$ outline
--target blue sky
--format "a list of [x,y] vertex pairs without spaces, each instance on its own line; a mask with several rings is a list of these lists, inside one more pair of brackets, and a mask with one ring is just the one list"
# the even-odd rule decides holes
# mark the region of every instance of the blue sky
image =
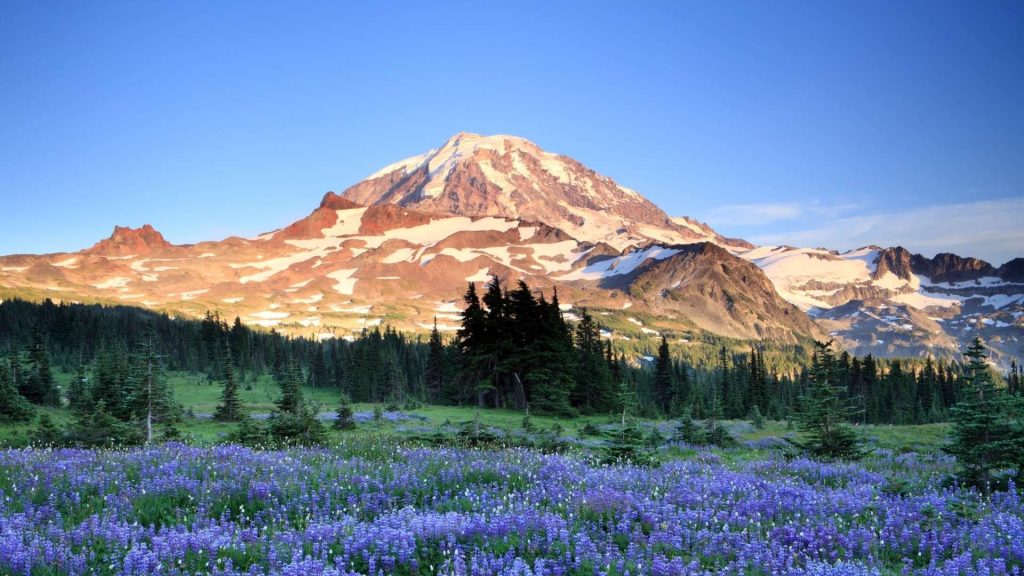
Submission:
[[948,250],[1001,261],[1024,254],[1024,7],[1021,2],[408,2],[8,2],[0,10],[0,254],[82,249],[110,233],[113,226],[151,223],[176,243],[254,234],[287,224],[309,212],[326,190],[342,190],[390,162],[434,148],[456,132],[505,133],[527,137],[547,150],[567,154],[639,191],[670,213],[706,220],[723,233],[760,242],[851,248],[865,244],[902,245],[927,254]]

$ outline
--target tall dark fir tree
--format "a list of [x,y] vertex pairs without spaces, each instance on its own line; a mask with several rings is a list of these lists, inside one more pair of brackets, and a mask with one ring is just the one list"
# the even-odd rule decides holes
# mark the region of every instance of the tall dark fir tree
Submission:
[[226,360],[223,372],[223,384],[220,402],[214,413],[214,420],[225,422],[239,422],[248,417],[243,405],[239,396],[238,384],[235,377],[233,363],[233,355],[230,348],[226,352]]

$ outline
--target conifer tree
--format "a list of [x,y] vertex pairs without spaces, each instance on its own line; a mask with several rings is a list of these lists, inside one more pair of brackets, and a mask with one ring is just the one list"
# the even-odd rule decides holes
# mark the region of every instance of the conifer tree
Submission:
[[33,333],[28,355],[29,366],[26,374],[22,381],[20,393],[31,402],[42,405],[55,406],[60,406],[60,396],[50,366],[49,356],[44,334],[37,326]]
[[574,417],[577,413],[570,403],[570,395],[576,385],[572,371],[575,358],[571,337],[560,311],[556,293],[551,303],[546,303],[542,300],[539,307],[542,318],[538,325],[537,334],[529,359],[531,367],[528,377],[530,388],[530,405],[536,413]]
[[765,419],[758,405],[754,404],[751,409],[750,419],[755,428],[759,430],[763,429],[765,425]]
[[325,438],[325,433],[314,409],[305,403],[301,388],[303,380],[302,369],[291,359],[280,381],[281,395],[276,402],[277,409],[272,413],[268,423],[271,437],[280,444],[309,446],[322,444]]
[[235,364],[243,374],[251,370],[251,364],[250,360],[251,352],[251,345],[249,331],[245,329],[239,317],[236,316],[229,335],[229,339],[233,358]]
[[584,411],[594,413],[607,413],[616,409],[615,386],[605,356],[604,347],[600,338],[600,327],[585,308],[579,311],[580,320],[575,329],[575,343],[578,356],[578,368],[576,376],[576,387],[572,397],[573,403]]
[[238,385],[234,375],[233,360],[233,355],[229,347],[226,351],[226,361],[223,371],[224,381],[220,401],[213,415],[214,420],[225,422],[238,422],[248,417],[240,398],[239,397]]
[[67,396],[69,407],[74,411],[81,411],[91,409],[92,403],[89,388],[89,383],[84,364],[80,363],[69,385]]
[[692,445],[700,445],[705,444],[705,440],[704,431],[694,422],[691,408],[687,407],[683,412],[676,427],[673,437],[674,441],[681,442]]
[[294,414],[298,413],[304,404],[303,394],[301,389],[302,381],[302,375],[301,368],[296,365],[294,361],[289,360],[283,374],[278,383],[281,393],[275,403],[279,412],[287,414]]
[[341,403],[340,403],[336,413],[336,418],[333,423],[333,428],[337,430],[351,430],[356,428],[356,423],[353,411],[350,405],[344,397]]
[[69,441],[73,444],[85,447],[97,447],[128,446],[141,444],[146,438],[135,424],[121,421],[108,412],[104,402],[100,399],[92,410],[79,413],[68,430]]
[[48,414],[42,412],[38,419],[36,428],[32,433],[32,443],[37,446],[57,446],[62,443],[63,437],[61,431],[57,428]]
[[136,420],[142,422],[146,444],[154,441],[154,424],[171,422],[178,418],[178,407],[174,402],[167,381],[162,357],[157,347],[157,339],[151,325],[147,334],[141,342],[138,350],[132,359],[126,388],[128,392],[127,404],[129,410],[127,420]]
[[987,356],[986,348],[977,336],[964,353],[969,362],[964,368],[964,387],[962,400],[952,408],[952,443],[946,450],[955,455],[965,480],[983,489],[987,495],[990,491],[994,471],[1005,468],[1016,468],[1020,477],[1024,477],[1024,406],[1020,398],[1000,392],[995,386],[985,360]]
[[425,375],[425,383],[427,396],[427,400],[432,401],[436,401],[440,396],[442,391],[445,387],[445,377],[446,373],[444,348],[435,317],[433,326],[428,342],[428,354]]
[[486,359],[486,333],[487,319],[476,290],[475,283],[470,282],[463,298],[466,306],[462,313],[462,319],[461,326],[457,334],[457,341],[456,345],[459,349],[464,379],[467,385],[466,396],[475,396],[479,407],[484,405],[484,384],[482,384],[487,372]]
[[675,388],[669,346],[666,337],[663,335],[659,346],[655,364],[654,384],[655,398],[658,405],[658,410],[663,414],[669,414],[671,410],[672,398],[672,394]]
[[846,424],[855,411],[842,399],[843,387],[836,379],[836,363],[831,348],[832,342],[816,342],[810,376],[811,380],[808,392],[802,399],[801,408],[798,418],[799,429],[809,437],[801,446],[813,456],[831,459],[855,459],[861,456],[858,437],[853,429]]
[[34,409],[27,399],[22,396],[14,384],[10,368],[0,361],[0,422],[26,422],[32,419],[35,413]]
[[619,394],[619,403],[622,407],[620,427],[614,431],[610,432],[611,438],[605,449],[605,462],[610,463],[626,463],[644,466],[656,464],[643,432],[633,419],[633,414],[637,407],[636,393],[624,382],[620,385]]

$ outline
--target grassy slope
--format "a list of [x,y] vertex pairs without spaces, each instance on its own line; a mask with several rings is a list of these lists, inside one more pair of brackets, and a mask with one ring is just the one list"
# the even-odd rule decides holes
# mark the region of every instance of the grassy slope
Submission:
[[[180,427],[189,440],[200,443],[218,442],[236,426],[190,415],[212,414],[219,401],[220,389],[218,383],[209,383],[202,375],[174,374],[169,377],[176,400],[183,405],[188,415]],[[901,451],[934,452],[940,450],[946,439],[948,427],[944,423],[918,426],[863,426],[858,428],[870,447]],[[512,429],[520,428],[523,418],[523,412],[511,410],[478,409],[474,407],[425,406],[413,412],[430,420],[422,425],[440,425],[446,422],[457,424],[473,420],[478,412],[484,425]],[[279,391],[272,378],[265,375],[258,378],[245,380],[240,383],[241,396],[250,412],[255,414],[268,413],[272,410]],[[538,428],[549,428],[557,423],[563,426],[565,435],[578,436],[578,430],[588,422],[603,424],[611,422],[615,419],[608,416],[588,416],[570,419],[531,415],[531,423]],[[304,388],[305,398],[319,405],[322,411],[334,411],[340,396],[335,390]],[[765,429],[740,433],[740,440],[753,440],[765,437],[781,437],[795,434],[781,422],[768,422]],[[0,444],[16,443],[30,432],[34,424],[0,424]],[[344,434],[400,434],[399,428],[410,426],[384,422],[361,425],[357,431]],[[67,409],[40,409],[51,417],[58,426],[71,420],[72,416]],[[57,374],[58,383],[63,387],[70,381],[71,374]],[[353,405],[355,411],[371,412],[375,406],[367,404]]]

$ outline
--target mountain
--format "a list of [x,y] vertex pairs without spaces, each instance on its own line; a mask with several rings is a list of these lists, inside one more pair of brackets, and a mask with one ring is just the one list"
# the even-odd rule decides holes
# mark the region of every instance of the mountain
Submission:
[[956,357],[976,335],[982,336],[993,350],[993,359],[1002,365],[1009,364],[1008,357],[1021,357],[1024,352],[1024,279],[1020,274],[1021,259],[1012,260],[998,268],[981,260],[942,253],[930,259],[901,247],[883,248],[872,246],[843,253],[832,251],[781,246],[755,248],[739,255],[760,267],[771,280],[782,297],[805,311],[846,349],[858,354],[872,353],[877,356],[914,356],[929,355]]
[[430,152],[392,164],[339,194],[328,192],[307,217],[255,238],[234,237],[190,245],[173,245],[152,227],[116,227],[110,237],[74,253],[0,256],[0,296],[129,304],[198,317],[210,309],[252,325],[320,338],[347,337],[369,326],[387,324],[403,329],[456,329],[467,282],[485,283],[493,275],[508,283],[521,278],[549,295],[556,286],[567,318],[574,319],[582,306],[594,311],[607,337],[626,340],[671,333],[685,339],[704,333],[744,339],[769,339],[793,343],[832,336],[850,351],[885,356],[915,354],[954,355],[974,333],[985,335],[997,361],[1021,353],[1024,309],[1024,259],[1013,260],[997,268],[980,260],[945,253],[929,259],[900,248],[869,247],[844,253],[820,249],[757,246],[723,236],[694,218],[669,216],[647,199],[565,156],[549,153],[523,138],[460,133]]
[[673,219],[637,192],[624,187],[568,157],[543,151],[534,143],[514,136],[485,136],[460,132],[438,148],[385,167],[342,193],[346,198],[365,205],[394,204],[419,210],[477,216],[501,216],[542,222],[558,229],[581,241],[608,244],[619,249],[646,241],[675,244],[709,241],[741,248],[753,247],[746,242],[723,238],[705,225],[689,219]]

